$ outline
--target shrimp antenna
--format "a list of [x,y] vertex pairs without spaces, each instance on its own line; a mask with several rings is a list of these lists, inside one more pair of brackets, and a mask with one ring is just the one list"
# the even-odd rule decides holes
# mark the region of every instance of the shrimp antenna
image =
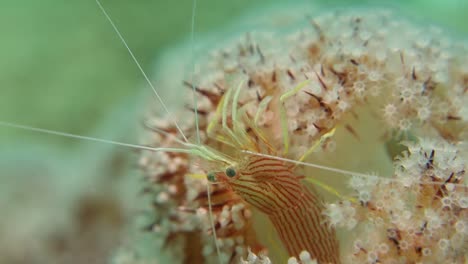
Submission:
[[[128,45],[125,39],[120,32],[102,5],[99,0],[95,0],[100,9],[122,42],[135,63],[138,68],[156,96],[158,100],[166,112],[172,120],[177,129],[182,136],[185,141],[188,142],[188,140],[183,132],[163,101],[161,97],[150,80],[137,59]],[[200,145],[200,140],[198,119],[198,115],[197,98],[195,92],[195,87],[193,83],[194,72],[195,68],[194,55],[194,28],[195,24],[196,4],[196,0],[193,0],[192,12],[191,29],[191,42],[192,64],[192,82],[193,98],[195,113],[195,120],[196,130],[197,144]],[[213,218],[211,207],[211,199],[208,200],[209,206],[209,216],[213,233],[213,235],[219,261],[221,264],[221,257],[219,247],[217,241],[216,231],[214,227]],[[210,191],[208,186],[207,188],[207,194],[210,199]],[[190,153],[189,151],[186,152]]]
[[[62,132],[34,127],[30,126],[0,121],[0,126],[15,128],[25,130],[54,135],[64,137],[77,139],[91,141],[126,147],[142,150],[147,150],[157,152],[192,153],[190,148],[185,149],[181,148],[157,148],[149,146],[135,144],[127,143],[116,141],[93,137],[87,136],[78,135],[70,133]],[[182,142],[186,146],[191,146],[191,144]]]
[[[194,82],[195,64],[194,42],[195,32],[195,21],[197,4],[197,0],[193,0],[192,3],[191,29],[190,41],[191,51],[191,64],[192,68],[191,73],[191,85],[193,97],[193,106],[195,118],[196,136],[198,146],[201,145],[200,133],[199,128],[198,111],[198,107],[197,96]],[[216,229],[214,223],[214,219],[212,209],[210,183],[208,183],[206,191],[207,193],[209,211],[208,214],[211,228],[216,249],[219,264],[222,263],[221,255],[219,246],[217,242],[217,238]]]
[[208,182],[207,187],[207,194],[209,214],[208,213],[210,224],[210,226],[212,230],[213,236],[214,241],[216,249],[218,260],[219,263],[221,264],[222,262],[219,245],[218,246],[216,230],[214,222],[214,217],[212,211],[211,195],[210,184],[212,184]]
[[[398,180],[396,179],[387,178],[376,175],[371,175],[363,173],[346,170],[330,167],[328,166],[311,163],[304,162],[286,158],[260,153],[255,152],[247,150],[242,150],[241,152],[262,157],[264,157],[278,160],[308,167],[311,167],[323,170],[334,172],[345,175],[357,176],[365,178],[370,178],[372,177],[384,179],[391,182],[398,182]],[[435,182],[423,182],[420,184],[433,185],[443,185],[446,183],[440,182],[441,183]],[[462,184],[451,183],[453,186],[466,187],[466,185]]]
[[199,126],[198,113],[198,107],[196,91],[194,81],[195,64],[194,41],[195,18],[196,14],[197,0],[193,0],[192,8],[191,27],[190,43],[191,49],[191,64],[192,68],[191,73],[191,86],[193,94],[193,99],[195,120],[196,132],[197,144],[201,145],[200,136]]
[[194,155],[210,161],[221,161],[226,163],[230,163],[230,157],[216,151],[205,146],[180,141],[178,142],[187,148],[178,148],[154,147],[142,145],[127,143],[116,141],[93,137],[85,136],[69,133],[52,130],[45,129],[24,125],[0,121],[0,126],[14,128],[48,134],[64,137],[97,142],[126,147],[143,150],[147,150],[157,152],[161,152],[184,153]]
[[143,69],[139,62],[130,48],[127,43],[125,39],[120,32],[117,27],[114,23],[110,16],[104,8],[99,0],[95,0],[95,1],[102,12],[123,44],[136,65],[146,81],[153,91],[157,99],[165,111],[169,116],[179,132],[182,136],[185,141],[188,142],[188,140],[183,132],[163,101],[161,97]]
[[277,156],[260,153],[255,152],[247,150],[242,150],[241,152],[249,154],[258,156],[265,157],[282,161],[292,163],[298,165],[304,165],[302,166],[312,167],[324,170],[335,172],[342,174],[352,175],[364,177],[369,177],[371,176],[363,173],[362,173],[345,170],[330,167],[322,165],[300,161],[295,160],[286,158],[279,157]]

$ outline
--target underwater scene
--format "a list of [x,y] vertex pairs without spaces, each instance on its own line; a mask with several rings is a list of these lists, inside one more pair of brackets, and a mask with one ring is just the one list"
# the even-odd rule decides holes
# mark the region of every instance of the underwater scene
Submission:
[[191,263],[307,264],[325,263],[468,263],[468,60],[468,0],[357,1],[275,1],[153,0],[131,1],[90,0],[77,2],[4,0],[0,5],[3,34],[0,51],[0,263],[97,263],[130,264]]

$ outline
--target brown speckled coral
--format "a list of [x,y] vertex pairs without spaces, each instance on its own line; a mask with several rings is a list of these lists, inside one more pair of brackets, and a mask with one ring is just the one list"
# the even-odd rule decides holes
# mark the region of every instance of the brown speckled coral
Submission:
[[[445,260],[461,263],[465,260],[466,230],[466,150],[459,143],[466,144],[468,109],[468,46],[466,42],[451,40],[440,28],[416,26],[386,10],[354,10],[350,11],[334,11],[317,16],[308,16],[293,23],[286,19],[285,25],[256,29],[225,45],[221,43],[196,61],[194,84],[198,98],[199,126],[202,144],[227,154],[240,153],[216,139],[223,133],[218,107],[228,89],[235,89],[241,83],[238,103],[240,128],[252,129],[252,121],[268,140],[278,156],[285,151],[280,116],[280,96],[308,79],[307,85],[284,102],[290,148],[285,158],[298,160],[325,134],[336,128],[336,134],[322,143],[305,161],[362,172],[374,170],[382,177],[347,177],[351,188],[348,192],[336,174],[298,166],[294,172],[297,176],[335,178],[336,189],[354,198],[326,205],[325,213],[329,219],[323,228],[346,227],[353,231],[342,240],[341,260],[347,263],[409,262]],[[154,209],[158,218],[150,228],[164,233],[167,244],[180,244],[178,259],[188,263],[217,261],[207,212],[206,179],[199,178],[214,169],[206,162],[186,154],[146,153],[141,157],[141,166],[147,176],[148,186],[154,196]],[[273,260],[284,259],[285,253],[272,249],[278,246],[254,220],[257,211],[244,199],[223,184],[212,185],[213,215],[223,261],[234,262],[246,257],[249,247],[256,254],[269,254]],[[163,66],[161,84],[168,89],[179,89],[189,94],[185,80],[167,72],[176,67],[169,64]],[[388,150],[387,143],[396,136],[414,139],[404,147],[409,151],[392,164],[395,154]],[[182,147],[169,136],[148,129],[147,142],[160,147]],[[176,131],[169,121],[151,116],[147,124],[176,136]],[[191,106],[180,123],[190,139],[196,136]],[[255,141],[261,140],[255,130],[246,132]],[[233,130],[232,112],[228,111],[228,127]],[[413,136],[428,138],[417,142]],[[271,154],[264,147],[260,152]],[[211,121],[215,129],[208,128]],[[270,101],[262,106],[268,96]]]

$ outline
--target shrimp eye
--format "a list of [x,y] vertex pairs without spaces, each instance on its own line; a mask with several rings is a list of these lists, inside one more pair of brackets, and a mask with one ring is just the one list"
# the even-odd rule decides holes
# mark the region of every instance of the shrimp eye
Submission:
[[216,177],[215,173],[211,172],[207,174],[207,177],[208,181],[212,182],[216,182]]
[[231,167],[228,167],[225,172],[226,175],[231,178],[236,176],[237,173],[235,169]]

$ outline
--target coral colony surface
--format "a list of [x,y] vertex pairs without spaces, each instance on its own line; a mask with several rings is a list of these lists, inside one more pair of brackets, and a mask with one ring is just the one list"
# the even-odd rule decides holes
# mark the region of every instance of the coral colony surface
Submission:
[[[291,216],[279,227],[248,194],[238,191],[225,175],[209,173],[226,170],[202,157],[185,153],[144,151],[139,163],[147,179],[147,195],[151,197],[153,214],[147,229],[164,240],[163,250],[172,253],[174,263],[301,263],[329,262],[354,263],[467,263],[468,199],[466,184],[468,97],[468,43],[454,38],[438,27],[417,24],[403,18],[391,11],[379,9],[332,10],[324,13],[309,12],[304,9],[290,11],[251,20],[251,26],[227,38],[209,38],[202,50],[195,46],[195,65],[191,71],[190,46],[176,50],[158,65],[158,84],[170,93],[177,93],[179,106],[184,93],[184,110],[174,115],[191,143],[197,143],[191,87],[195,86],[201,144],[243,163],[259,156],[242,152],[243,148],[257,152],[284,158],[318,164],[354,172],[340,173],[281,161],[299,182],[317,198],[315,205],[306,210],[321,210],[314,223]],[[170,117],[163,118],[152,111],[147,120],[144,143],[159,147],[185,148],[173,137],[181,138]],[[314,241],[321,241],[308,231],[313,230],[339,240],[339,254],[329,259],[316,255]],[[287,223],[315,225],[312,229],[301,225],[298,230],[306,233],[305,238],[289,239],[284,233],[294,229]],[[220,252],[218,257],[210,221],[206,184],[210,184],[213,220]],[[302,245],[300,239],[310,240],[312,245],[298,254],[289,254]],[[284,194],[291,199],[291,209],[301,205],[301,199],[293,194]],[[263,199],[272,193],[267,182],[263,181]],[[274,183],[277,179],[274,171],[268,181]],[[246,176],[239,170],[234,178]],[[254,177],[250,187],[258,187]],[[190,73],[183,76],[185,69]]]

